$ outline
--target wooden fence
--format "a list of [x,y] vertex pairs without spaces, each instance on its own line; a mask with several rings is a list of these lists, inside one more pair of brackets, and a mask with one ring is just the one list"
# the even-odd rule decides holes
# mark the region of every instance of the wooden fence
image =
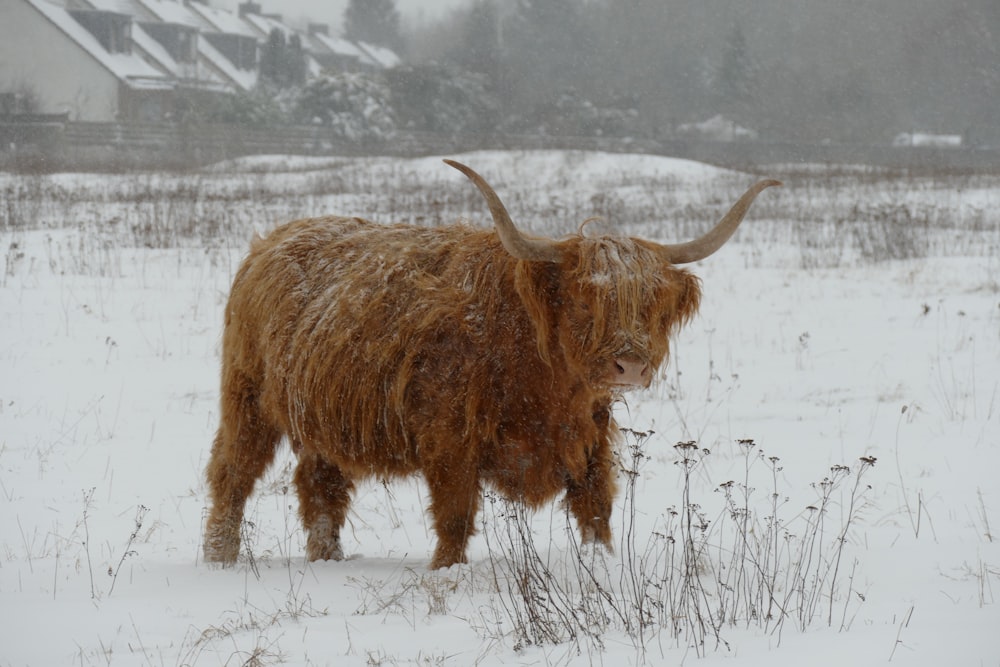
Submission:
[[265,154],[335,155],[346,156],[379,155],[409,157],[458,153],[483,149],[567,149],[646,153],[685,158],[722,166],[752,170],[758,165],[818,163],[825,164],[862,164],[923,172],[1000,171],[1000,149],[985,149],[772,143],[754,142],[672,141],[603,137],[535,136],[488,134],[451,134],[398,132],[390,139],[375,141],[351,141],[334,135],[329,128],[314,126],[263,128],[232,125],[131,124],[70,122],[57,118],[42,118],[21,122],[0,122],[0,167],[46,170],[67,169],[189,168],[246,155]]

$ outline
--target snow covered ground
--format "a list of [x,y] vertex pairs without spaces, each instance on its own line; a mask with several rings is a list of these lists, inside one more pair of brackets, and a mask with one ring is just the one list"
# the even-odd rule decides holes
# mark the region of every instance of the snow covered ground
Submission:
[[[615,517],[617,551],[579,553],[559,504],[522,521],[489,500],[467,566],[428,572],[433,542],[419,480],[360,487],[345,536],[346,562],[305,563],[290,474],[295,461],[286,450],[248,505],[245,557],[235,569],[212,569],[199,560],[206,498],[202,474],[217,420],[218,346],[228,285],[253,233],[298,216],[337,213],[430,224],[465,217],[487,225],[485,205],[464,178],[434,158],[416,160],[251,158],[189,174],[0,176],[0,641],[0,665],[484,665],[537,664],[1000,665],[1000,177],[913,178],[853,169],[775,167],[787,186],[763,193],[734,241],[694,269],[705,281],[702,314],[680,335],[661,382],[618,407],[618,423],[652,436],[628,436],[625,447],[641,445],[638,478],[623,487]],[[606,219],[589,228],[673,241],[686,239],[713,222],[755,177],[665,158],[566,152],[486,152],[456,156],[490,179],[519,223],[538,234],[565,235],[595,213]],[[696,556],[697,580],[683,584],[685,546]],[[686,467],[676,442],[698,441]],[[537,557],[516,538],[529,530]],[[525,580],[535,598],[518,596]],[[547,627],[553,639],[533,643]]]

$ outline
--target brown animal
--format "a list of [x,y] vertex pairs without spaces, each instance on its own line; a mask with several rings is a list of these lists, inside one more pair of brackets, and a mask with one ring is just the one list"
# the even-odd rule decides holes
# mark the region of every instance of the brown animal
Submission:
[[611,404],[625,388],[647,386],[667,355],[670,335],[696,313],[700,298],[699,279],[675,264],[697,261],[716,251],[733,233],[756,195],[777,181],[762,181],[751,188],[713,230],[696,241],[669,246],[632,238],[572,236],[561,241],[528,237],[517,230],[495,191],[469,167],[446,160],[473,181],[489,204],[496,231],[458,225],[435,228],[378,225],[358,218],[328,217],[294,221],[255,241],[234,280],[226,311],[222,352],[221,421],[207,469],[212,504],[204,541],[205,560],[229,564],[237,560],[244,504],[286,435],[298,457],[295,479],[309,560],[343,558],[340,537],[356,480],[424,474],[437,541],[432,569],[463,562],[484,484],[534,507],[563,492],[584,540],[611,545],[610,517],[615,487],[611,453],[618,429],[611,415]]

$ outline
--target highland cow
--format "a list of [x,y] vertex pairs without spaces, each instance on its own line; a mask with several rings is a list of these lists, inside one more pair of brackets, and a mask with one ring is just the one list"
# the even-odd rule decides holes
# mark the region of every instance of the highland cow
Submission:
[[777,181],[762,181],[748,190],[713,229],[695,241],[670,246],[633,238],[572,236],[558,241],[531,237],[519,232],[493,189],[469,167],[447,160],[477,186],[491,209],[495,230],[459,225],[431,228],[406,225],[383,226],[359,218],[325,217],[293,221],[254,241],[234,280],[226,311],[222,346],[221,421],[206,471],[212,501],[204,542],[204,559],[231,565],[238,557],[244,504],[286,436],[298,458],[294,478],[309,560],[344,558],[340,538],[357,480],[424,475],[437,542],[431,568],[464,562],[484,485],[535,508],[562,493],[583,539],[611,546],[610,518],[615,489],[612,459],[617,430],[611,407],[625,389],[647,386],[668,355],[670,336],[696,313],[701,295],[699,279],[675,265],[697,261],[715,252],[734,232],[757,194]]

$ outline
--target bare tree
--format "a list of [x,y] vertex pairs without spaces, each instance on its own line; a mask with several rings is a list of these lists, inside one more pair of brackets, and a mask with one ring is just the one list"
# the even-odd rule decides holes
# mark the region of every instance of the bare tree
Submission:
[[[427,60],[444,60],[487,75],[500,98],[503,116],[524,115],[568,97],[606,109],[636,109],[642,132],[652,137],[670,137],[678,123],[703,120],[721,112],[757,132],[762,140],[888,143],[896,132],[916,130],[967,135],[977,145],[1000,145],[1000,117],[995,110],[1000,94],[1000,3],[995,0],[882,0],[799,0],[757,0],[750,6],[743,0],[570,0],[475,0],[475,4],[451,16],[448,27],[425,39]],[[550,116],[568,115],[560,108]]]
[[346,36],[350,39],[358,40],[399,50],[402,46],[400,28],[400,17],[395,0],[350,0],[344,14],[344,29]]

